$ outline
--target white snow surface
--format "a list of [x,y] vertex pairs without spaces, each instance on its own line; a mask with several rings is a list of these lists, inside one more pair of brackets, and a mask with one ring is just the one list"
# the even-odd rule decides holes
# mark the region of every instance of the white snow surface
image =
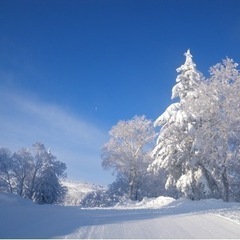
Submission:
[[49,239],[54,238],[107,239],[175,239],[179,238],[188,239],[198,239],[207,238],[224,239],[231,238],[240,239],[240,203],[231,202],[227,204],[221,200],[211,199],[207,200],[195,201],[184,199],[177,200],[167,197],[160,197],[153,199],[144,198],[142,202],[129,202],[123,203],[111,208],[98,208],[84,209],[74,206],[38,205],[28,200],[23,199],[16,195],[4,193],[0,193],[0,238],[45,238]]

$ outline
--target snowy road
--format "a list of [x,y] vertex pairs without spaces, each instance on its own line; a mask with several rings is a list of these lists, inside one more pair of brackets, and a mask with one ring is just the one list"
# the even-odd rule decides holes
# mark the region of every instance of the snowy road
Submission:
[[[91,238],[89,239],[99,238],[108,239],[106,238],[132,239],[136,238],[141,239],[157,239],[161,238],[165,239],[170,238],[199,239],[206,238],[210,239],[215,238],[221,239],[231,238],[240,239],[240,225],[215,215],[207,214],[198,214],[163,216],[156,216],[153,212],[153,218],[146,218],[146,213],[142,212],[142,214],[139,213],[137,217],[133,220],[127,215],[132,213],[130,212],[123,214],[120,212],[119,214],[115,213],[114,216],[106,215],[106,219],[89,226],[85,226],[79,229],[72,234],[64,237],[69,238]],[[147,213],[148,217],[150,217],[151,213]],[[113,218],[113,223],[111,223],[111,218]]]
[[157,199],[161,206],[156,206],[156,201],[145,203],[145,206],[140,206],[136,204],[134,208],[127,206],[118,208],[96,209],[82,209],[78,207],[66,207],[47,205],[36,205],[31,202],[9,194],[0,194],[0,238],[28,238],[32,239],[37,238],[75,238],[80,239],[88,238],[93,239],[100,238],[137,239],[184,238],[182,239],[206,238],[210,239],[217,238],[227,239],[231,238],[240,239],[240,203],[225,203],[219,200],[206,200],[202,201],[176,200],[170,202],[168,198]]

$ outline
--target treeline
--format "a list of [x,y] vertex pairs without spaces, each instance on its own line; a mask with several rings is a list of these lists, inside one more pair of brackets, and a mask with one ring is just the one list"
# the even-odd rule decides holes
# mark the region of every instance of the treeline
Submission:
[[40,143],[34,143],[31,149],[25,149],[25,148],[13,153],[8,148],[0,148],[0,191],[18,194],[24,198],[28,198],[39,204],[49,204],[58,203],[62,201],[67,190],[60,184],[60,177],[63,177],[66,169],[66,165],[56,159],[56,157],[52,155],[50,151],[45,148],[44,144]]
[[[197,69],[189,50],[185,53],[186,59],[184,64],[177,69],[178,74],[175,85],[172,90],[172,99],[176,99],[154,123],[155,129],[160,129],[156,140],[152,122],[144,117],[135,117],[128,121],[121,121],[109,131],[110,140],[102,147],[102,164],[105,169],[112,169],[116,176],[116,181],[112,185],[116,191],[122,190],[121,185],[126,187],[125,193],[131,200],[139,200],[148,194],[153,195],[154,189],[167,195],[178,197],[184,196],[193,200],[208,198],[221,198],[225,201],[233,200],[240,201],[240,96],[240,74],[237,68],[238,64],[228,58],[210,68],[210,77],[206,78]],[[165,185],[165,192],[160,188]]]

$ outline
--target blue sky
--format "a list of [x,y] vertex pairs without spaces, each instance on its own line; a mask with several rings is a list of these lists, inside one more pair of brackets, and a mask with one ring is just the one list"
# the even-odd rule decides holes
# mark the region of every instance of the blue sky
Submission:
[[9,148],[14,151],[23,147],[30,147],[35,141],[40,141],[52,149],[52,153],[68,165],[68,178],[104,184],[110,183],[113,179],[110,173],[101,169],[100,148],[108,139],[108,131],[120,120],[127,120],[136,115],[144,115],[154,121],[171,102],[171,91],[177,75],[176,68],[183,64],[185,60],[183,54],[189,47],[200,72],[207,76],[209,67],[219,62],[227,56],[240,63],[240,0],[234,0],[42,0],[0,0],[0,146]]

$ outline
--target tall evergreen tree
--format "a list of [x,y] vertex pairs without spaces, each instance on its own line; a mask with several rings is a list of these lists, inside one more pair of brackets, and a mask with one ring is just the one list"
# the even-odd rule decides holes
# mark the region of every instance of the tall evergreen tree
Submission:
[[172,98],[178,98],[179,102],[171,104],[166,110],[155,122],[155,126],[159,126],[161,127],[158,139],[155,147],[152,153],[154,159],[153,163],[149,166],[149,170],[157,171],[162,168],[167,170],[168,176],[166,184],[166,188],[176,188],[182,192],[185,195],[191,198],[195,198],[196,196],[195,192],[199,188],[200,174],[199,169],[195,167],[196,159],[196,155],[192,148],[193,147],[194,135],[199,123],[195,115],[190,113],[185,107],[185,103],[193,102],[197,100],[199,95],[198,88],[202,83],[204,78],[202,74],[196,69],[196,65],[193,61],[190,51],[189,49],[185,54],[186,59],[184,64],[176,70],[179,74],[176,79],[177,84],[172,88]]

